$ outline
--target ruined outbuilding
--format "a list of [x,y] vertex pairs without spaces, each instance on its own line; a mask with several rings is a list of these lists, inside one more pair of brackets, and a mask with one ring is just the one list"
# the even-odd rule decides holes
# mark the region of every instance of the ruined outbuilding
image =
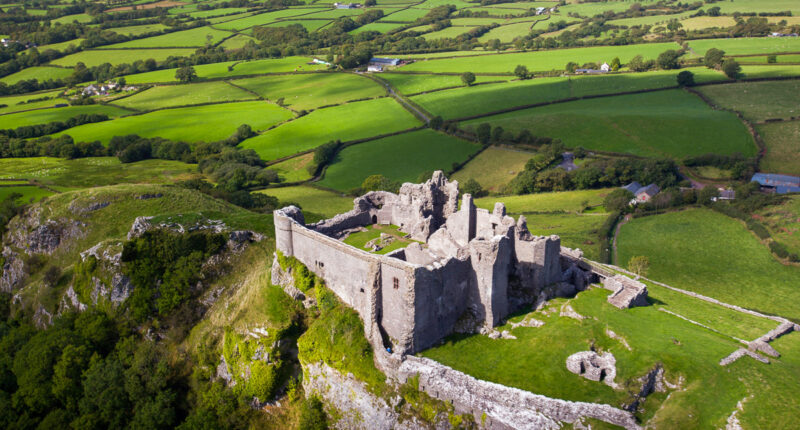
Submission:
[[[559,295],[568,295],[584,289],[597,275],[580,267],[582,255],[579,250],[562,249],[559,236],[535,236],[529,232],[523,215],[517,221],[507,215],[503,203],[497,203],[492,211],[477,208],[469,194],[464,194],[459,205],[458,182],[447,180],[442,172],[438,171],[424,184],[404,183],[398,194],[380,191],[368,193],[355,199],[353,210],[314,224],[306,224],[301,209],[291,206],[275,211],[276,247],[283,255],[296,258],[322,279],[340,299],[359,313],[364,323],[367,336],[377,351],[386,350],[402,356],[429,348],[458,328],[471,327],[475,330],[497,326],[515,309]],[[345,244],[342,240],[352,232],[373,224],[394,225],[409,238],[419,242],[385,255],[374,254]],[[283,278],[276,258],[273,268],[273,282],[279,283]]]

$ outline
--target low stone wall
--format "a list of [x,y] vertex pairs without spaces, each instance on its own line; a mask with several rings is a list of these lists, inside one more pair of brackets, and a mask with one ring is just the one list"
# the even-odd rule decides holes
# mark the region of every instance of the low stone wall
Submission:
[[484,427],[490,429],[561,429],[561,422],[574,423],[585,417],[597,419],[628,429],[640,429],[632,413],[607,405],[554,399],[494,383],[477,379],[429,359],[410,356],[399,366],[398,376],[401,381],[419,375],[419,388],[435,398],[452,403],[458,413],[472,413],[478,423],[483,422]]

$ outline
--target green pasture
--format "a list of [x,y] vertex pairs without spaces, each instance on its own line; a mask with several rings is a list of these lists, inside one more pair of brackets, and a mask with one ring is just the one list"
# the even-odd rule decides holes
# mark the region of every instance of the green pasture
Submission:
[[567,63],[571,61],[581,64],[588,62],[609,62],[617,56],[624,64],[637,55],[641,55],[646,59],[655,59],[660,53],[670,49],[680,49],[676,43],[654,43],[636,45],[590,47],[492,55],[433,60],[418,62],[403,66],[402,70],[413,71],[423,71],[443,73],[461,73],[467,71],[475,73],[512,73],[515,67],[520,64],[527,66],[530,71],[537,71],[564,70]]
[[58,189],[72,189],[111,185],[123,183],[169,183],[198,176],[196,166],[176,161],[151,159],[133,163],[122,163],[115,157],[94,157],[69,160],[49,157],[36,157],[34,158],[0,159],[0,178],[27,178]]
[[[0,107],[0,114],[15,112],[54,106],[55,104],[66,103],[65,99],[56,98],[61,94],[60,90],[35,93],[30,93],[13,96],[0,97],[0,105],[7,105],[4,107]],[[41,98],[47,98],[47,100],[32,102],[28,103],[29,100],[34,100]]]
[[477,41],[484,43],[494,39],[498,39],[503,43],[511,42],[516,38],[528,35],[533,27],[536,23],[536,21],[532,21],[530,22],[521,22],[512,24],[502,25],[491,30],[480,37]]
[[723,50],[728,55],[764,54],[788,52],[800,52],[800,38],[788,37],[755,37],[753,38],[705,39],[688,41],[689,47],[698,55],[703,56],[708,49],[715,48]]
[[[402,94],[416,94],[445,88],[460,87],[465,86],[460,76],[456,75],[411,74],[389,72],[378,75],[381,79],[388,81],[396,90]],[[476,76],[476,84],[480,84],[488,82],[508,81],[512,78],[508,76]]]
[[683,19],[695,13],[694,11],[682,12],[684,13],[661,15],[656,15],[619,19],[608,21],[608,24],[628,27],[649,25],[653,26],[658,25],[666,25],[670,20],[675,19],[680,20],[683,25]]
[[800,175],[800,121],[791,121],[766,124],[756,126],[757,131],[763,139],[767,148],[766,152],[759,162],[759,167],[762,171],[795,175]]
[[512,17],[521,16],[525,14],[527,10],[516,8],[485,7],[470,7],[465,9],[476,13],[487,12],[490,16],[503,17]]
[[314,155],[312,151],[311,153],[301,155],[270,166],[269,168],[278,172],[280,178],[285,182],[293,182],[304,181],[312,178],[312,174],[308,172],[307,167],[312,163]]
[[357,34],[368,31],[376,31],[382,33],[386,33],[396,28],[403,26],[405,24],[394,23],[373,22],[357,28],[349,32],[353,34]]
[[[776,64],[776,63],[768,63],[768,59],[770,56],[765,55],[756,56],[736,57],[736,61],[742,64]],[[777,64],[783,63],[800,63],[800,54],[787,54],[785,55],[776,55],[776,60]]]
[[200,27],[187,30],[174,32],[170,33],[121,43],[107,46],[107,48],[147,48],[170,47],[201,47],[209,44],[215,44],[223,39],[232,35],[232,33],[215,29],[210,27]]
[[502,192],[503,187],[511,181],[520,171],[524,170],[525,163],[532,157],[533,153],[493,146],[484,150],[453,175],[451,176],[462,184],[471,179],[476,180],[484,189],[494,193]]
[[84,51],[69,55],[52,61],[51,64],[59,66],[66,66],[70,67],[75,66],[78,62],[82,62],[88,67],[98,66],[105,63],[109,63],[113,65],[129,63],[132,63],[138,60],[146,60],[151,58],[159,62],[163,61],[170,57],[187,57],[192,55],[195,51],[194,49],[178,48],[173,49],[146,49],[90,50]]
[[708,97],[717,105],[740,112],[746,118],[752,121],[761,121],[772,118],[788,118],[800,116],[800,103],[798,103],[798,95],[800,95],[800,81],[789,80],[785,81],[743,82],[733,84],[705,86],[697,88],[701,93]]
[[582,190],[506,196],[495,196],[479,198],[475,202],[476,206],[491,210],[496,202],[504,202],[507,212],[515,214],[545,213],[556,212],[581,212],[587,207],[601,206],[605,197],[614,189],[609,189]]
[[221,16],[207,19],[208,23],[218,28],[218,24],[232,21],[248,17],[252,15],[252,13],[242,13],[238,14],[225,16]]
[[325,217],[332,217],[340,213],[344,213],[353,209],[353,198],[329,191],[307,186],[295,186],[293,187],[288,187],[272,188],[257,192],[277,197],[281,203],[296,203],[306,212],[310,212],[321,215]]
[[[601,213],[584,214],[568,213],[554,213],[550,214],[540,213],[529,213],[525,215],[529,231],[533,234],[542,236],[557,235],[561,238],[561,245],[571,248],[580,248],[584,253],[585,257],[594,260],[599,259],[603,250],[600,248],[606,244],[598,239],[599,232],[606,220],[607,214]],[[562,208],[580,206],[581,201],[570,203],[570,199],[556,196],[551,204],[558,208],[560,203]],[[549,203],[545,197],[536,200],[544,205]],[[595,196],[588,196],[587,200],[595,199]],[[502,196],[498,201],[506,201]],[[511,200],[512,205],[517,203]],[[525,207],[524,202],[520,207]],[[515,218],[519,215],[514,213]]]
[[247,35],[239,34],[227,39],[219,45],[226,50],[234,50],[243,48],[249,41],[255,41],[257,40]]
[[49,22],[52,24],[67,24],[72,23],[76,21],[80,23],[90,23],[93,19],[91,15],[85,13],[83,14],[69,15],[54,19]]
[[258,25],[263,25],[271,23],[281,18],[292,17],[300,15],[304,15],[323,10],[322,8],[318,9],[286,9],[254,15],[247,17],[222,23],[216,24],[215,27],[225,30],[243,30]]
[[54,193],[39,187],[31,185],[24,185],[22,186],[0,186],[0,202],[5,200],[14,193],[22,195],[16,201],[17,204],[30,203],[38,201],[45,197],[52,195]]
[[332,21],[320,20],[310,20],[283,20],[274,22],[266,25],[268,27],[284,27],[295,24],[299,24],[303,26],[308,32],[312,32],[326,25]]
[[469,51],[451,51],[428,53],[406,54],[400,54],[396,55],[392,54],[380,54],[383,56],[390,56],[394,58],[407,59],[414,59],[418,61],[422,60],[431,59],[456,58],[463,57],[469,57],[483,55],[497,55],[499,51],[486,51],[479,48],[478,49]]
[[191,12],[189,15],[194,18],[208,18],[226,15],[246,12],[248,8],[238,7],[231,7],[225,8],[215,9],[203,11]]
[[[558,7],[558,15],[550,19],[560,18],[560,16],[568,16],[570,13],[577,14],[583,17],[593,17],[606,11],[621,12],[629,9],[632,3],[623,1],[612,1],[608,2],[599,2],[573,3]],[[640,4],[655,3],[651,1],[641,1]]]
[[785,245],[793,253],[800,255],[800,195],[792,195],[779,205],[769,206],[760,210],[755,218],[768,228],[773,239]]
[[20,70],[20,71],[6,76],[0,79],[0,82],[7,84],[14,84],[20,81],[25,80],[37,79],[40,82],[52,79],[53,80],[63,79],[73,74],[73,69],[69,69],[54,67],[36,66]]
[[796,319],[800,318],[800,311],[795,304],[800,297],[800,289],[796,288],[800,273],[800,268],[783,265],[776,260],[768,249],[739,221],[707,209],[692,209],[677,212],[635,219],[621,228],[617,246],[620,265],[625,265],[631,257],[642,255],[649,257],[650,265],[648,277],[677,287],[686,289],[743,307]]
[[334,19],[342,17],[354,17],[363,13],[364,9],[358,8],[360,9],[325,9],[317,11],[310,13],[304,14],[302,18],[321,19],[321,18],[330,19]]
[[282,75],[266,76],[233,81],[235,84],[254,92],[272,101],[276,101],[282,98],[284,104],[295,110],[309,110],[324,106],[336,105],[353,100],[380,97],[386,95],[385,89],[379,84],[367,78],[349,73],[318,73],[314,74]]
[[173,140],[189,142],[208,142],[224,139],[232,135],[241,124],[248,124],[255,130],[262,130],[292,117],[290,112],[267,102],[258,101],[228,103],[161,110],[141,115],[130,116],[107,122],[83,125],[66,130],[63,134],[68,134],[77,142],[98,140],[106,144],[112,137],[136,134],[145,137],[160,137]]
[[0,129],[10,129],[25,126],[48,123],[56,121],[63,121],[81,114],[105,114],[110,117],[114,117],[130,113],[130,111],[111,106],[97,105],[86,105],[82,106],[72,106],[57,108],[40,109],[31,111],[13,113],[4,115],[0,115]]
[[721,1],[705,5],[702,9],[706,11],[713,7],[719,7],[722,14],[732,14],[736,12],[744,13],[759,12],[766,12],[771,13],[787,11],[792,11],[794,16],[800,15],[800,6],[795,0],[771,0],[767,1],[761,0],[737,0],[735,1]]
[[240,100],[252,100],[257,98],[255,95],[222,81],[213,81],[184,85],[176,85],[156,86],[131,96],[114,101],[114,104],[128,108],[145,111],[178,106],[184,106],[207,103],[239,101]]
[[65,51],[68,47],[72,46],[76,47],[80,47],[84,39],[79,38],[63,42],[45,45],[38,46],[36,49],[41,53],[42,53],[48,50],[61,51]]
[[442,39],[447,38],[455,38],[460,35],[468,32],[473,27],[455,27],[451,26],[441,30],[428,33],[420,36],[426,40]]
[[[638,416],[649,419],[646,424],[655,428],[722,428],[743,397],[748,399],[736,416],[745,422],[755,421],[755,428],[771,419],[773,425],[791,427],[797,410],[792,393],[797,390],[797,380],[791,376],[800,370],[800,336],[788,335],[776,344],[786,356],[766,365],[751,359],[741,359],[726,368],[718,365],[719,360],[742,346],[734,340],[662,311],[663,309],[680,314],[679,310],[694,308],[697,299],[656,288],[651,289],[652,306],[621,311],[606,302],[607,290],[596,288],[580,293],[572,300],[555,299],[541,310],[511,318],[511,323],[534,317],[545,324],[537,328],[502,326],[498,330],[509,330],[517,339],[492,339],[483,335],[458,335],[449,337],[444,344],[423,352],[425,356],[481,379],[519,388],[545,396],[569,400],[604,403],[618,407],[631,401],[631,393],[638,392],[641,377],[658,364],[664,366],[664,378],[672,383],[682,379],[681,387],[665,393],[652,393],[641,406]],[[616,357],[617,381],[622,387],[616,390],[600,382],[593,382],[567,371],[564,362],[570,354],[591,349],[610,352]],[[707,313],[712,313],[739,334],[753,324],[766,328],[777,324],[741,314],[731,315],[731,311],[721,307],[702,305]],[[561,308],[567,304],[586,319],[578,320],[560,315]],[[612,333],[626,342],[611,337]]]
[[[612,74],[596,76],[589,76],[542,78],[504,83],[458,88],[414,96],[412,100],[430,112],[449,119],[466,117],[513,107],[560,100],[591,95],[600,95],[649,89],[676,87],[678,70],[637,73]],[[705,82],[727,80],[721,73],[705,68],[691,68],[697,82]]]
[[[193,66],[199,78],[205,78],[209,79],[273,73],[283,73],[295,71],[307,71],[324,70],[326,66],[308,64],[312,58],[293,56],[277,59],[271,59],[248,61],[234,61],[201,65]],[[177,81],[175,75],[177,69],[167,69],[125,76],[127,82],[132,84],[171,82]]]
[[427,129],[410,133],[402,134],[351,146],[342,150],[328,167],[323,180],[318,183],[326,187],[343,191],[347,191],[361,186],[362,182],[370,175],[381,174],[393,181],[402,182],[416,182],[420,174],[437,170],[449,171],[453,164],[462,162],[479,149],[479,145]]
[[259,136],[243,141],[242,147],[255,150],[264,160],[274,159],[311,149],[333,140],[347,141],[367,138],[373,136],[391,133],[415,127],[421,123],[391,98],[383,98],[374,100],[355,102],[333,107],[317,110],[266,132]]
[[399,10],[390,14],[386,14],[380,21],[405,22],[413,22],[420,18],[424,17],[429,11],[428,9],[424,9],[412,7],[405,9]]
[[773,64],[771,65],[742,65],[742,73],[746,79],[781,77],[793,77],[800,76],[800,65],[777,65]]
[[414,6],[414,7],[422,9],[432,9],[436,7],[450,4],[454,6],[458,9],[474,6],[474,4],[463,0],[426,0],[421,3]]
[[648,93],[590,99],[557,104],[511,112],[469,121],[464,124],[471,129],[484,121],[516,134],[523,129],[527,129],[539,135],[561,139],[567,147],[583,146],[588,149],[630,154],[649,157],[670,157],[675,158],[710,153],[755,155],[756,148],[751,135],[735,115],[729,112],[713,110],[698,97],[680,90],[667,90]]
[[725,28],[734,26],[736,22],[734,18],[729,16],[719,16],[715,17],[705,16],[700,17],[694,17],[681,20],[681,23],[684,29],[689,30],[698,30],[708,28]]
[[131,36],[136,36],[148,33],[156,32],[160,32],[168,28],[170,28],[165,25],[161,24],[146,24],[142,25],[122,27],[108,29],[116,33]]

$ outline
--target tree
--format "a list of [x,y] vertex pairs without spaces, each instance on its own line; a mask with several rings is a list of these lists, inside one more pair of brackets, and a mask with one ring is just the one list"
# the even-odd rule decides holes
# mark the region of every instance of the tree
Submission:
[[680,72],[677,76],[677,82],[679,86],[683,87],[688,86],[692,86],[695,84],[694,79],[694,73],[685,70]]
[[668,50],[663,52],[658,56],[657,61],[659,68],[667,70],[674,69],[678,69],[679,67],[678,58],[683,54],[679,51],[675,50]]
[[369,7],[374,6],[377,4],[376,0],[365,0],[364,2],[364,6]]
[[484,144],[488,144],[490,140],[491,136],[491,126],[487,123],[481,123],[476,129],[476,136],[480,143]]
[[606,196],[603,203],[605,208],[610,211],[615,212],[623,211],[629,207],[631,201],[634,197],[633,192],[620,188],[613,191]]
[[463,194],[470,194],[473,198],[484,197],[487,193],[482,187],[474,178],[470,178],[463,184],[462,189]]
[[310,430],[325,430],[328,428],[327,417],[324,411],[322,403],[317,396],[313,396],[302,403],[298,428]]
[[55,287],[62,275],[61,269],[57,266],[51,264],[45,271],[43,278],[45,285],[51,288]]
[[719,49],[715,48],[711,48],[705,53],[704,60],[704,64],[709,68],[717,68],[721,63],[724,56],[725,52]]
[[646,71],[652,68],[654,64],[653,60],[644,61],[642,55],[638,55],[633,57],[628,64],[628,68],[633,71],[637,72],[641,72]]
[[476,79],[475,75],[471,72],[466,72],[461,75],[461,79],[464,84],[468,86],[470,86],[474,83]]
[[574,62],[568,62],[566,66],[565,67],[566,72],[570,73],[574,73],[576,69],[578,66],[578,64]]
[[621,66],[621,62],[619,58],[620,57],[617,57],[613,58],[610,65],[612,71],[617,71],[619,70]]
[[732,79],[737,78],[741,70],[739,63],[733,59],[725,59],[722,64],[722,70],[726,76]]
[[429,125],[431,128],[437,130],[441,128],[444,122],[442,117],[441,116],[437,116],[430,119]]
[[191,82],[197,78],[196,70],[191,66],[186,66],[178,68],[175,75],[176,79],[177,79],[183,83],[187,83]]
[[497,126],[492,129],[491,138],[491,140],[496,143],[498,143],[502,141],[503,140],[504,130],[501,126]]
[[767,58],[767,63],[776,63],[777,61],[777,56],[775,55],[769,55]]
[[713,7],[712,7],[707,10],[707,15],[713,17],[720,16],[721,8],[717,6]]
[[719,196],[719,190],[714,186],[706,186],[699,192],[698,199],[699,203],[706,205],[711,205],[712,201],[712,198],[715,198]]
[[649,259],[645,256],[634,256],[629,260],[628,265],[628,270],[640,276],[646,276],[649,268]]
[[525,65],[517,65],[514,71],[514,74],[520,79],[525,80],[530,78],[531,77],[528,69]]

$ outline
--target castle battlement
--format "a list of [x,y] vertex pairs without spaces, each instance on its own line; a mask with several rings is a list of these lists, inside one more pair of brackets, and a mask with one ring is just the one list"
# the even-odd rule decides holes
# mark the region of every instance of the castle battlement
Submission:
[[[524,216],[516,220],[507,215],[503,203],[497,203],[492,211],[476,208],[470,194],[464,194],[458,206],[458,182],[449,180],[439,170],[424,184],[403,184],[398,194],[380,191],[368,193],[355,199],[353,210],[314,224],[306,224],[301,210],[293,205],[275,211],[276,247],[284,255],[296,258],[322,279],[339,298],[358,312],[364,322],[367,337],[373,345],[404,355],[429,348],[456,330],[476,330],[498,326],[514,309],[557,295],[573,294],[586,286],[591,274],[579,268],[574,261],[581,258],[580,251],[570,250],[563,255],[559,236],[534,236],[528,230]],[[416,242],[385,255],[380,255],[350,246],[342,241],[350,233],[374,224],[394,225]]]

